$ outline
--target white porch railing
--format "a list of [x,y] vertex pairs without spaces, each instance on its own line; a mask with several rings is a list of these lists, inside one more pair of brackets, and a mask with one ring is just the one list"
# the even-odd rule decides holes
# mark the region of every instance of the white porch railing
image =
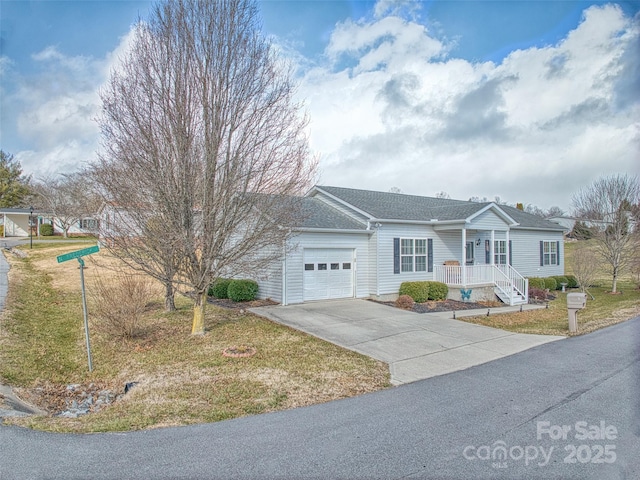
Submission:
[[449,285],[459,285],[466,288],[470,286],[492,284],[498,289],[501,294],[500,297],[507,300],[510,305],[515,304],[517,298],[522,299],[523,303],[528,303],[528,280],[520,274],[514,268],[509,265],[478,265],[468,266],[446,265],[438,265],[434,267],[434,279]]

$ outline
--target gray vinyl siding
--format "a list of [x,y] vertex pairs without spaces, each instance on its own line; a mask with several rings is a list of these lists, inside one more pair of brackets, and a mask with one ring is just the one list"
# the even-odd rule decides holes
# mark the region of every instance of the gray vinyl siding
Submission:
[[461,231],[438,231],[438,241],[434,240],[434,265],[443,265],[445,261],[458,260],[462,266],[464,263],[464,259],[462,256],[461,235]]
[[286,264],[286,285],[287,291],[286,300],[287,304],[303,303],[304,288],[303,281],[303,252],[305,248],[342,248],[355,249],[355,297],[360,298],[365,298],[369,296],[369,234],[325,233],[301,233],[290,240],[290,245],[294,248],[288,253]]
[[[380,295],[391,294],[397,294],[401,283],[405,281],[433,280],[433,272],[402,272],[398,274],[394,274],[394,253],[393,238],[416,238],[433,239],[434,265],[437,265],[437,252],[443,248],[443,243],[430,226],[426,225],[421,225],[391,224],[385,223],[376,231],[379,236],[378,243],[379,251],[378,255],[379,261],[378,270],[379,285],[378,289]],[[376,253],[372,251],[372,256]]]
[[369,239],[369,245],[368,249],[369,253],[368,257],[369,269],[369,277],[368,281],[369,291],[369,295],[373,296],[380,295],[378,281],[378,252],[377,248],[378,248],[379,237],[376,231]]
[[[512,243],[512,266],[522,275],[526,277],[546,277],[560,275],[564,275],[564,265],[565,261],[563,236],[562,232],[546,231],[533,231],[514,229],[510,231],[510,239]],[[559,255],[560,261],[560,265],[540,265],[540,241],[558,241],[560,246]]]
[[492,211],[488,210],[479,215],[470,223],[469,228],[473,229],[482,230],[501,230],[503,231],[508,230],[508,227],[504,220],[497,215]]
[[282,302],[282,267],[283,269],[282,261],[274,261],[270,267],[266,269],[264,273],[256,280],[258,284],[258,298],[263,299],[270,299],[277,302]]
[[[253,256],[249,255],[240,263],[235,265],[235,269],[228,272],[228,276],[234,278],[248,278],[254,280],[258,283],[258,290],[257,297],[261,299],[270,299],[277,302],[282,302],[282,260],[284,256],[284,251],[282,246],[273,245],[258,252]],[[265,267],[266,259],[273,258]]]

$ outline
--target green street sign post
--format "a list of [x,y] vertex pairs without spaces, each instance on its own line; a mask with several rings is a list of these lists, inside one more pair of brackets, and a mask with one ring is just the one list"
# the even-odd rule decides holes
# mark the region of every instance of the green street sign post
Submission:
[[57,262],[60,263],[77,258],[99,252],[99,247],[100,246],[96,245],[91,247],[76,251],[61,255],[57,257]]
[[60,263],[74,259],[77,259],[79,263],[81,283],[83,312],[86,343],[89,370],[91,373],[93,369],[90,343],[88,319],[84,275],[83,271],[85,267],[84,261],[81,257],[99,252],[99,246],[97,245],[91,247],[76,251],[61,255],[57,257],[57,262]]

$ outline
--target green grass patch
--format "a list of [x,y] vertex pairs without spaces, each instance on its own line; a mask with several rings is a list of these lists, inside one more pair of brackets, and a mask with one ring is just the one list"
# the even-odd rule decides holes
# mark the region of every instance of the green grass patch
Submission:
[[[604,265],[593,285],[588,291],[587,303],[586,308],[578,312],[578,334],[588,333],[601,328],[621,322],[640,315],[640,290],[628,272],[618,280],[618,294],[611,294],[611,280]],[[565,294],[559,291],[553,292],[558,298],[549,302],[546,309],[478,317],[466,317],[461,320],[520,333],[559,335],[569,335],[566,297],[567,293],[579,292],[579,289],[569,289]],[[571,263],[573,254],[579,246],[579,242],[565,242],[565,274],[572,274]],[[594,243],[588,240],[587,244]]]
[[3,349],[0,366],[0,377],[14,385],[25,386],[33,383],[42,378],[55,382],[67,379],[81,368],[82,360],[78,346],[81,339],[81,298],[79,293],[59,292],[52,288],[50,275],[35,271],[29,260],[25,259],[21,264],[23,276],[19,284],[11,286],[7,304],[11,310],[11,315],[5,315],[2,327],[8,337],[2,343]]
[[[94,383],[121,393],[126,382],[138,382],[137,386],[112,405],[98,412],[72,419],[48,416],[7,419],[11,423],[54,432],[99,432],[122,431],[209,422],[323,402],[382,389],[389,386],[389,371],[385,364],[251,314],[208,305],[205,319],[206,335],[191,336],[192,303],[183,296],[176,296],[177,311],[168,313],[162,309],[162,297],[151,299],[143,320],[141,333],[133,339],[117,339],[107,334],[91,315],[91,302],[89,312],[94,371],[88,372],[84,338],[79,280],[75,278],[77,266],[67,266],[67,283],[57,282],[50,258],[65,252],[59,248],[40,246],[25,259],[11,258],[12,270],[7,309],[0,327],[0,380],[19,387],[18,394],[42,406],[55,404],[52,399],[38,397],[38,392],[44,390],[64,393],[65,385]],[[226,347],[249,344],[258,351],[253,357],[231,358],[221,355]],[[87,275],[96,273],[101,267],[92,264]]]

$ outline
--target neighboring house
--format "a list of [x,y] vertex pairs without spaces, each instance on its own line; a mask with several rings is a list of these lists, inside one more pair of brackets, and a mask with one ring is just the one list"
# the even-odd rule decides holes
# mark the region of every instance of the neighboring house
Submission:
[[48,214],[44,212],[40,212],[29,208],[2,208],[0,211],[0,217],[3,227],[3,237],[28,237],[30,234],[30,223],[33,227],[33,235],[38,236],[38,228],[44,221]]
[[[555,217],[549,218],[550,221],[560,224],[565,228],[565,234],[572,232],[574,227],[577,222],[581,222],[586,226],[590,228],[594,227],[602,231],[612,224],[613,221],[612,214],[604,220],[600,221],[588,219],[565,216]],[[630,231],[634,231],[638,228],[631,212],[626,212],[626,215]]]
[[282,261],[257,277],[260,298],[270,298],[285,305],[323,299],[344,298],[396,299],[401,282],[431,279],[449,284],[449,298],[462,299],[462,293],[471,293],[470,300],[495,299],[496,294],[503,302],[513,305],[528,302],[528,277],[544,277],[564,274],[563,227],[515,208],[493,203],[481,203],[324,186],[315,186],[302,201],[306,217],[295,230]]
[[558,224],[564,227],[565,234],[568,234],[572,232],[574,227],[577,222],[582,222],[585,226],[590,227],[596,227],[600,229],[604,229],[609,224],[606,222],[600,222],[579,218],[567,216],[550,217],[548,220]]
[[[4,226],[3,237],[30,237],[29,227],[30,221],[33,226],[33,236],[39,236],[40,225],[47,224],[53,225],[55,234],[62,234],[63,231],[57,219],[49,213],[35,210],[31,213],[29,208],[5,208],[0,210],[0,220]],[[68,233],[71,234],[94,234],[97,230],[98,222],[96,218],[90,217],[82,219],[71,226]]]

